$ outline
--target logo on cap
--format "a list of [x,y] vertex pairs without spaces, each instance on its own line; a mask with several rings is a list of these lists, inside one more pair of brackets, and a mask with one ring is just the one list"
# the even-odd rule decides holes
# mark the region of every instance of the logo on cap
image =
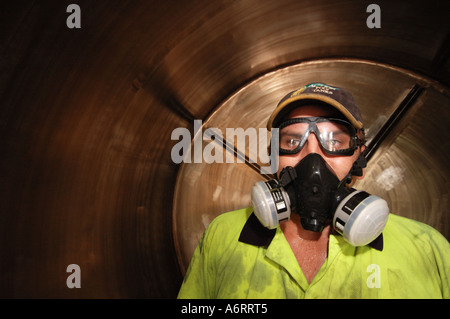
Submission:
[[310,89],[309,91],[315,93],[323,93],[331,95],[335,92],[334,91],[338,90],[339,89],[322,83],[312,83],[303,87],[296,91],[291,94],[290,98],[297,96],[303,93],[305,90]]

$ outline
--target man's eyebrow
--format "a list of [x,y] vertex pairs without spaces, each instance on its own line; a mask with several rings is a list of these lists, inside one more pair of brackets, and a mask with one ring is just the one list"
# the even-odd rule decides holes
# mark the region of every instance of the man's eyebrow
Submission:
[[293,131],[285,131],[280,133],[280,137],[283,136],[289,136],[298,137],[302,137],[304,134]]
[[345,134],[343,135],[348,135],[348,132],[346,132],[343,130],[335,129],[337,130],[333,130],[330,132],[334,134],[332,135],[340,135]]

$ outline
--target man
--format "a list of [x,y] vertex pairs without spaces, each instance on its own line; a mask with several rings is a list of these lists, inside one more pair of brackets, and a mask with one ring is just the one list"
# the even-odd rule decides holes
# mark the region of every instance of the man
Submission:
[[[260,217],[256,206],[220,215],[208,227],[196,248],[178,296],[180,298],[450,298],[449,278],[450,270],[450,244],[441,234],[431,227],[413,220],[390,214],[381,235],[362,245],[353,245],[332,226],[331,220],[337,205],[332,199],[337,189],[349,190],[356,178],[363,178],[364,161],[361,155],[364,149],[364,132],[361,114],[350,92],[342,88],[334,87],[321,83],[312,83],[287,95],[281,100],[268,122],[268,129],[279,128],[279,168],[277,174],[279,182],[287,189],[283,196],[291,198],[288,204],[292,211],[286,221],[276,220],[274,226],[264,225],[264,216]],[[278,214],[269,213],[269,218]],[[331,194],[327,189],[335,189]]]

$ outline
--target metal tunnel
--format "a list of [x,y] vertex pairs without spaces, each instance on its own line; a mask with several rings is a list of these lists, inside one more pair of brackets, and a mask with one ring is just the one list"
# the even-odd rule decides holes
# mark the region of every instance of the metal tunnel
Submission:
[[[53,1],[11,1],[1,6],[0,141],[0,298],[175,298],[193,251],[204,229],[216,215],[250,205],[250,191],[254,182],[262,179],[256,154],[249,148],[223,149],[237,160],[232,163],[174,163],[170,153],[178,141],[171,136],[176,128],[187,128],[194,140],[194,120],[201,120],[203,133],[207,128],[265,128],[267,118],[281,98],[288,92],[316,80],[352,90],[362,110],[368,136],[368,165],[365,178],[354,186],[387,199],[393,213],[429,224],[450,239],[449,205],[450,111],[450,7],[448,1],[380,1],[270,0],[154,1],[57,0]],[[81,272],[81,288],[68,288],[68,265],[79,265]],[[68,5],[78,4],[80,28],[67,26],[70,19],[74,19]],[[378,17],[368,8],[373,2],[379,6]],[[200,138],[203,147],[212,142]],[[379,26],[371,24],[378,18]]]

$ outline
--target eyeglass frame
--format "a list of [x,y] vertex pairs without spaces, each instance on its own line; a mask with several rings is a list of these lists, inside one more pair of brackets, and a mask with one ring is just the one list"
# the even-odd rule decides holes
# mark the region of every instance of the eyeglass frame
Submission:
[[[357,133],[357,129],[349,122],[345,120],[339,118],[329,117],[300,117],[298,118],[291,118],[284,121],[280,123],[278,127],[280,131],[279,136],[279,155],[288,155],[297,154],[304,146],[311,132],[315,133],[316,137],[325,153],[332,155],[348,156],[352,156],[354,152],[359,146],[363,145],[363,141],[358,137]],[[327,122],[334,122],[332,121],[339,123],[344,126],[349,128],[350,138],[350,143],[351,147],[346,149],[340,150],[330,151],[324,146],[321,135],[316,123]],[[308,127],[307,129],[301,138],[299,144],[295,149],[291,150],[281,149],[281,131],[283,128],[296,123],[308,123]]]

